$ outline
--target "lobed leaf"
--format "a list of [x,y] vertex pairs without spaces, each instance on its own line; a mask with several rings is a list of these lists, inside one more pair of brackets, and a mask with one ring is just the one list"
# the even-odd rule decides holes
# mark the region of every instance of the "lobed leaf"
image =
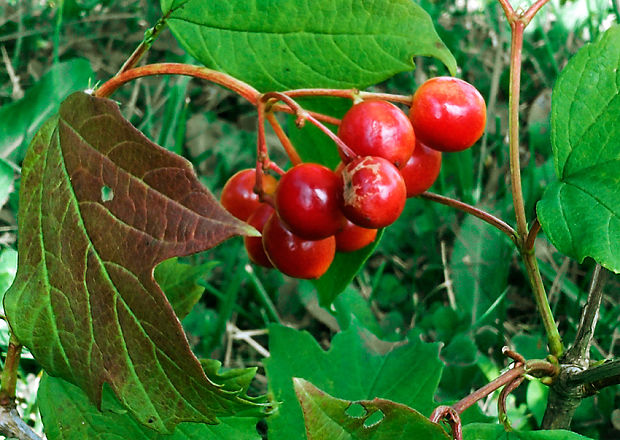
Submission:
[[115,102],[76,92],[61,104],[58,114],[42,127],[31,145],[23,165],[19,213],[19,258],[16,279],[4,298],[5,312],[17,339],[29,349],[50,375],[60,377],[80,387],[94,403],[100,404],[103,384],[107,383],[121,402],[139,422],[161,432],[171,432],[178,423],[185,421],[216,423],[218,417],[253,405],[238,391],[225,390],[208,379],[191,350],[178,320],[153,276],[154,267],[163,260],[205,250],[234,235],[256,232],[226,212],[199,182],[188,161],[152,143],[123,118]]
[[217,425],[210,425],[195,423],[183,423],[177,426],[172,435],[163,435],[137,422],[120,404],[108,387],[104,388],[103,395],[104,407],[101,412],[89,399],[87,395],[79,388],[62,379],[43,375],[37,395],[38,405],[44,425],[47,440],[113,440],[126,439],[161,440],[261,440],[256,430],[257,417],[226,417],[221,419],[221,423]]
[[588,255],[611,271],[620,272],[620,142],[620,125],[617,120],[620,113],[620,26],[614,26],[608,30],[598,42],[584,46],[571,60],[562,72],[553,91],[551,123],[554,160],[558,180],[549,186],[537,206],[537,212],[542,228],[558,250],[580,262]]
[[[335,398],[318,389],[309,382],[299,378],[293,378],[294,388],[303,411],[308,440],[346,439],[355,440],[392,440],[396,438],[404,438],[432,440],[449,440],[450,438],[441,426],[433,422],[418,412],[404,405],[383,399],[364,400],[354,402]],[[358,406],[361,414],[351,416],[348,412],[354,405]]]
[[264,91],[311,87],[359,88],[380,82],[399,72],[411,70],[414,66],[412,59],[415,55],[433,56],[442,61],[452,73],[456,73],[456,61],[436,33],[429,15],[418,5],[410,0],[249,0],[161,0],[162,11],[169,16],[167,23],[180,44],[195,58],[206,66],[232,75]]
[[440,378],[443,365],[438,357],[439,345],[424,343],[416,339],[403,344],[393,344],[379,340],[367,330],[353,323],[348,329],[334,336],[329,351],[324,351],[309,333],[297,331],[283,326],[273,325],[269,328],[269,347],[271,356],[264,363],[269,380],[270,393],[274,401],[281,402],[275,413],[268,418],[269,434],[273,440],[304,439],[305,430],[302,409],[296,398],[293,382],[294,377],[308,380],[328,393],[349,400],[366,400],[378,397],[391,400],[414,408],[424,414],[430,414],[434,406],[433,399]]
[[466,440],[590,440],[588,438],[572,432],[563,430],[520,432],[514,431],[506,432],[503,426],[504,425],[476,423],[467,425],[463,429],[463,439]]

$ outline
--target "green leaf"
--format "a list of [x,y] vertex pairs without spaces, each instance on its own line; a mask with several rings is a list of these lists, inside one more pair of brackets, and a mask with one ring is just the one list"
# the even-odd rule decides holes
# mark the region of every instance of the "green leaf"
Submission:
[[104,408],[101,412],[89,399],[87,395],[79,388],[59,378],[51,377],[45,374],[41,381],[37,395],[39,408],[48,440],[111,440],[126,439],[161,440],[261,440],[256,430],[257,417],[222,417],[219,425],[211,425],[195,423],[182,423],[177,426],[172,435],[163,435],[137,422],[122,406],[108,387],[104,387],[103,396]]
[[335,257],[327,272],[322,277],[311,281],[317,289],[319,297],[319,304],[324,307],[329,307],[335,299],[350,283],[357,274],[363,265],[373,253],[380,241],[384,230],[382,229],[378,231],[377,236],[374,242],[363,248],[354,252],[344,253],[337,252]]
[[[344,439],[355,440],[392,440],[396,438],[404,438],[432,440],[436,439],[449,440],[450,438],[440,425],[433,423],[427,418],[418,412],[404,405],[383,399],[364,400],[354,402],[335,398],[318,389],[309,382],[298,378],[293,378],[294,388],[303,411],[308,440]],[[360,414],[350,415],[350,411],[359,408]]]
[[219,415],[227,415],[250,405],[240,392],[224,391],[208,379],[192,352],[178,320],[153,276],[154,267],[163,260],[209,249],[232,235],[253,233],[249,227],[228,214],[199,182],[188,161],[152,143],[123,118],[115,102],[76,92],[63,102],[58,115],[45,124],[34,139],[23,165],[19,213],[19,261],[16,279],[4,298],[5,310],[16,338],[28,348],[50,375],[58,376],[82,388],[95,404],[100,404],[103,383],[107,383],[137,420],[161,432],[170,432],[182,421],[215,423]]
[[10,159],[16,163],[20,163],[23,159],[28,144],[44,121],[53,115],[57,111],[60,104],[70,93],[87,88],[91,79],[94,75],[89,62],[85,59],[76,58],[68,61],[53,65],[49,71],[32,87],[27,91],[22,99],[0,108],[0,151],[5,157],[10,152]]
[[[457,234],[450,262],[450,269],[452,276],[453,288],[457,305],[460,310],[468,312],[471,316],[471,322],[474,323],[485,314],[506,288],[510,265],[508,264],[513,248],[508,240],[502,232],[490,226],[479,219],[468,215],[463,222]],[[498,316],[496,311],[493,316]]]
[[349,329],[334,336],[329,351],[325,352],[309,333],[297,331],[283,326],[274,325],[269,328],[269,346],[271,357],[264,361],[269,381],[270,391],[274,401],[282,403],[268,420],[270,439],[275,440],[304,439],[305,430],[302,410],[296,398],[292,379],[296,377],[306,379],[330,394],[349,400],[366,400],[378,397],[391,400],[413,408],[428,416],[434,407],[433,397],[441,376],[442,364],[438,357],[439,345],[423,343],[419,340],[409,341],[404,344],[391,344],[378,339],[368,331],[353,324]]
[[454,75],[456,71],[456,60],[437,35],[429,15],[412,0],[316,0],[312,1],[286,0],[273,1],[269,0],[189,0],[180,7],[181,1],[161,0],[162,11],[166,14],[175,7],[167,22],[175,37],[188,52],[206,66],[227,73],[264,91],[312,87],[360,88],[383,81],[397,73],[414,69],[412,57],[416,55],[433,56],[442,61]]
[[205,288],[196,283],[205,277],[217,263],[215,262],[208,262],[198,266],[180,263],[176,257],[163,262],[156,266],[154,273],[155,279],[166,296],[178,318],[181,320],[188,314],[201,297]]
[[589,256],[611,271],[620,272],[620,142],[620,125],[617,120],[620,113],[620,26],[615,26],[607,30],[599,42],[584,46],[570,61],[560,75],[553,92],[551,121],[553,153],[558,180],[549,186],[537,206],[537,214],[543,229],[552,243],[563,253],[581,262]]
[[561,430],[522,432],[515,432],[517,431],[505,432],[503,425],[475,423],[467,425],[463,428],[463,436],[464,440],[589,440],[588,438],[569,431]]

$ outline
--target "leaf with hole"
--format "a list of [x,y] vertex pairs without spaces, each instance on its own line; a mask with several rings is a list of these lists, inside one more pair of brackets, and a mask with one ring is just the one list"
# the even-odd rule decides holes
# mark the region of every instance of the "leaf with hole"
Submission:
[[342,439],[359,440],[392,440],[396,438],[404,438],[434,440],[449,440],[450,438],[441,426],[432,422],[420,413],[404,405],[383,399],[364,400],[354,402],[335,398],[317,388],[309,382],[299,378],[293,378],[294,387],[303,412],[308,440]]
[[58,376],[82,388],[94,403],[100,404],[103,383],[108,384],[121,402],[137,420],[161,432],[170,432],[182,421],[215,423],[218,417],[253,406],[241,393],[224,390],[209,380],[192,352],[178,320],[153,276],[154,267],[163,260],[209,249],[231,236],[257,233],[253,229],[229,215],[199,182],[188,161],[152,143],[123,118],[115,102],[76,92],[64,101],[57,116],[45,123],[33,141],[23,165],[19,213],[19,261],[16,279],[4,298],[5,310],[16,338],[27,347],[50,375]]
[[295,376],[308,380],[329,394],[348,400],[368,400],[377,397],[391,400],[416,409],[429,416],[436,404],[432,401],[444,366],[438,357],[439,345],[426,343],[416,339],[396,344],[380,340],[367,330],[362,328],[354,320],[348,329],[334,336],[329,351],[324,351],[310,334],[282,326],[272,325],[269,329],[269,343],[270,357],[264,361],[273,400],[281,403],[276,411],[267,420],[270,436],[273,440],[304,439],[305,430],[302,410],[296,398],[292,380]]
[[160,0],[163,14],[170,13],[167,23],[180,44],[194,57],[206,66],[229,74],[246,82],[263,91],[283,90],[306,87],[360,88],[383,81],[397,73],[414,69],[413,56],[420,55],[436,57],[445,64],[452,73],[456,73],[456,61],[438,36],[429,15],[412,0],[379,0],[370,2],[365,0],[280,0],[276,2],[269,0]]
[[569,62],[557,80],[552,96],[551,133],[557,180],[549,185],[537,207],[537,214],[544,231],[558,250],[580,262],[589,256],[611,271],[620,273],[620,141],[620,125],[618,121],[620,110],[620,26],[616,25],[605,32],[598,42],[584,46]]

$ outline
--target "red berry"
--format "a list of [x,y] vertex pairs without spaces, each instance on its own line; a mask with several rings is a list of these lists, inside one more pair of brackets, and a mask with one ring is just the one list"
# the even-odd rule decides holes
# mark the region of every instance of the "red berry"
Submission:
[[368,228],[378,228],[387,226],[395,221],[401,213],[404,207],[406,199],[406,188],[405,183],[397,168],[391,162],[379,157],[366,156],[357,158],[346,165],[341,174],[341,179],[343,187],[343,212],[348,219],[357,225]]
[[325,166],[311,163],[304,163],[294,167],[284,174],[280,180],[275,198],[276,208],[281,220],[290,231],[302,238],[314,240],[325,238],[335,234],[344,224],[345,219],[340,209],[340,181],[338,175]]
[[[233,215],[242,221],[246,221],[249,217],[260,205],[259,197],[254,191],[256,180],[256,173],[255,169],[246,169],[238,172],[231,177],[226,183],[222,191],[220,199],[221,204]],[[263,188],[266,194],[273,194],[277,185],[276,179],[270,175],[263,175]]]
[[347,219],[347,222],[343,229],[335,235],[336,243],[336,250],[342,252],[352,252],[360,249],[370,244],[375,240],[377,233],[377,229],[369,229],[356,225]]
[[411,197],[416,196],[424,192],[432,186],[439,174],[442,160],[442,153],[436,150],[429,148],[420,142],[416,140],[416,146],[413,154],[407,162],[400,172],[405,182],[407,190],[407,197]]
[[333,236],[319,240],[305,240],[297,236],[285,228],[277,215],[273,214],[263,228],[263,247],[273,266],[285,274],[295,278],[310,279],[319,278],[327,271],[335,255],[335,240]]
[[[251,261],[258,265],[269,268],[273,267],[266,254],[265,253],[262,242],[262,237],[246,237],[244,239],[244,244],[249,257]],[[249,224],[262,233],[265,224],[274,212],[274,209],[269,205],[263,202],[258,208],[248,219],[247,223]]]
[[338,130],[338,135],[342,141],[356,153],[361,156],[375,156],[385,158],[399,168],[403,166],[411,155],[415,145],[415,135],[411,123],[406,115],[396,106],[386,101],[374,100],[368,100],[354,105],[344,116]]
[[409,115],[415,132],[420,141],[429,147],[440,151],[449,152],[461,151],[470,147],[482,136],[486,123],[486,106],[483,98],[476,88],[463,80],[451,77],[436,77],[427,81],[418,88],[413,97],[412,105]]

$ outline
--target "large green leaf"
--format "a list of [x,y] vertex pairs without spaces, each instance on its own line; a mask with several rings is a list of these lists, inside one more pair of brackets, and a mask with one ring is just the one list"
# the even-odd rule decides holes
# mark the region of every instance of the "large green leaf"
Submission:
[[107,386],[103,390],[103,407],[101,411],[89,400],[87,395],[79,388],[61,379],[43,375],[37,395],[37,401],[45,429],[47,440],[116,440],[120,439],[149,440],[261,440],[256,430],[257,417],[226,417],[220,419],[221,423],[217,425],[211,425],[195,423],[183,423],[177,426],[172,435],[163,435],[137,422],[121,405]]
[[537,207],[537,213],[543,229],[553,244],[562,252],[580,262],[589,255],[609,270],[620,273],[620,141],[620,123],[620,25],[609,29],[597,43],[586,45],[571,60],[560,75],[553,92],[551,123],[552,127],[552,140],[556,171],[559,180],[549,185]]
[[[450,438],[440,425],[433,423],[427,418],[418,412],[404,405],[383,399],[366,400],[354,402],[335,398],[318,389],[309,382],[295,377],[294,385],[297,396],[302,408],[305,421],[307,436],[309,440],[330,440],[334,439],[351,440],[393,440],[397,438],[435,440],[449,440]],[[358,406],[360,414],[350,415],[348,412]]]
[[10,154],[11,160],[18,163],[22,161],[28,144],[42,123],[56,112],[62,100],[72,92],[86,89],[94,74],[88,61],[84,59],[77,58],[53,65],[50,69],[34,86],[27,90],[23,98],[0,108],[0,156],[5,157]]
[[412,0],[224,0],[161,0],[162,11],[169,14],[168,25],[182,46],[193,56],[208,67],[228,73],[264,91],[309,87],[363,87],[380,82],[399,72],[410,70],[414,67],[412,57],[416,55],[432,56],[441,60],[454,75],[457,62],[435,32],[430,16]]
[[19,213],[19,259],[16,279],[4,298],[5,311],[17,339],[29,348],[48,373],[78,385],[96,405],[100,402],[103,383],[108,383],[119,399],[140,422],[162,432],[170,432],[181,421],[216,422],[217,415],[227,415],[250,404],[240,393],[223,390],[208,379],[190,349],[182,327],[153,276],[154,267],[163,260],[204,250],[235,234],[251,234],[250,228],[229,215],[199,182],[188,161],[152,143],[123,118],[114,102],[76,92],[63,102],[57,115],[43,126],[31,144],[23,166]]
[[502,425],[477,423],[466,425],[463,429],[463,436],[464,440],[589,440],[588,438],[572,432],[563,430],[525,432],[511,431],[507,433]]
[[434,406],[433,397],[441,376],[442,364],[438,357],[439,345],[424,343],[418,340],[410,341],[405,344],[391,344],[378,339],[368,331],[352,324],[350,328],[334,337],[329,351],[325,352],[308,332],[301,332],[282,326],[274,325],[270,327],[269,340],[270,357],[264,362],[269,380],[270,391],[274,401],[281,403],[273,415],[268,418],[270,440],[306,439],[302,410],[296,398],[292,379],[296,377],[308,380],[329,394],[352,401],[373,399],[377,397],[391,400],[411,407],[426,415],[430,415]]

